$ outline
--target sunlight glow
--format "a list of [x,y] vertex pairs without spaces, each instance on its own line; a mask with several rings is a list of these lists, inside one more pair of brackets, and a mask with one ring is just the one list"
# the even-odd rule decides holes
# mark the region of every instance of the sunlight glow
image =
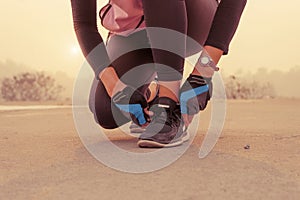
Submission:
[[78,55],[80,53],[80,49],[77,45],[73,45],[70,50],[71,54],[74,55]]

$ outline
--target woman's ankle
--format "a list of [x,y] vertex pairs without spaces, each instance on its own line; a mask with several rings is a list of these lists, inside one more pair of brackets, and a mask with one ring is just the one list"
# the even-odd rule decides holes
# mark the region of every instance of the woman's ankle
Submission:
[[160,81],[159,84],[159,97],[167,97],[171,99],[176,102],[179,102],[179,95],[180,85],[181,81]]

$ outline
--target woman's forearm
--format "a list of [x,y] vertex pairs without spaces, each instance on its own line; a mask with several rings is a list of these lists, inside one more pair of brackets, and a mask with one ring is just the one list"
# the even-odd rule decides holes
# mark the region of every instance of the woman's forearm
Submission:
[[96,76],[106,67],[111,64],[102,38],[98,31],[97,27],[96,4],[96,0],[71,0],[73,22],[76,35],[82,51],[84,55],[94,71]]
[[218,7],[211,27],[209,35],[206,41],[205,45],[215,47],[224,51],[224,54],[227,54],[228,52],[229,45],[235,33],[237,28],[243,11],[246,4],[247,0],[221,0],[221,2]]
[[99,75],[98,77],[102,82],[109,96],[111,97],[119,91],[123,90],[126,86],[119,78],[116,72],[113,67],[109,66],[103,70],[102,71]]
[[204,45],[204,48],[208,54],[209,54],[211,58],[214,62],[216,64],[218,64],[219,61],[224,52],[222,52],[224,51],[215,47],[206,45],[205,47]]

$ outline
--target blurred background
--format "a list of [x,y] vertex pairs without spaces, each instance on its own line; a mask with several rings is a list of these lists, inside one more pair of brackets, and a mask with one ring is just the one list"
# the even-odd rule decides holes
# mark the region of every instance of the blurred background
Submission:
[[[24,101],[35,102],[54,102],[62,104],[71,104],[73,84],[79,70],[85,60],[79,48],[73,28],[70,1],[53,0],[49,1],[27,0],[12,0],[3,2],[0,8],[0,22],[1,26],[0,49],[0,85],[1,89],[0,100],[1,104]],[[266,98],[300,98],[300,88],[296,87],[297,81],[300,77],[300,64],[299,60],[300,44],[300,29],[299,14],[300,1],[292,0],[287,2],[274,0],[252,0],[248,2],[242,17],[240,25],[231,44],[229,55],[224,57],[220,63],[226,87],[228,98],[239,99]],[[98,10],[108,1],[98,0]],[[107,34],[99,25],[99,29],[103,37]]]

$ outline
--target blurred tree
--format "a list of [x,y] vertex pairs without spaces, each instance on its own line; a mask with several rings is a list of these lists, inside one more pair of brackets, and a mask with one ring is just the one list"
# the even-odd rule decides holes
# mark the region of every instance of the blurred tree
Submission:
[[273,98],[276,96],[274,88],[269,82],[265,83],[260,83],[256,81],[249,82],[241,80],[235,76],[233,75],[232,75],[225,79],[225,81],[226,95],[228,99],[254,99],[269,98]]
[[61,94],[64,89],[61,85],[57,84],[56,83],[54,78],[48,75],[43,72],[36,72],[32,73],[26,72],[27,73],[22,73],[14,76],[10,78],[3,78],[1,86],[1,94],[3,99],[9,101],[41,101],[54,100],[58,100]]

